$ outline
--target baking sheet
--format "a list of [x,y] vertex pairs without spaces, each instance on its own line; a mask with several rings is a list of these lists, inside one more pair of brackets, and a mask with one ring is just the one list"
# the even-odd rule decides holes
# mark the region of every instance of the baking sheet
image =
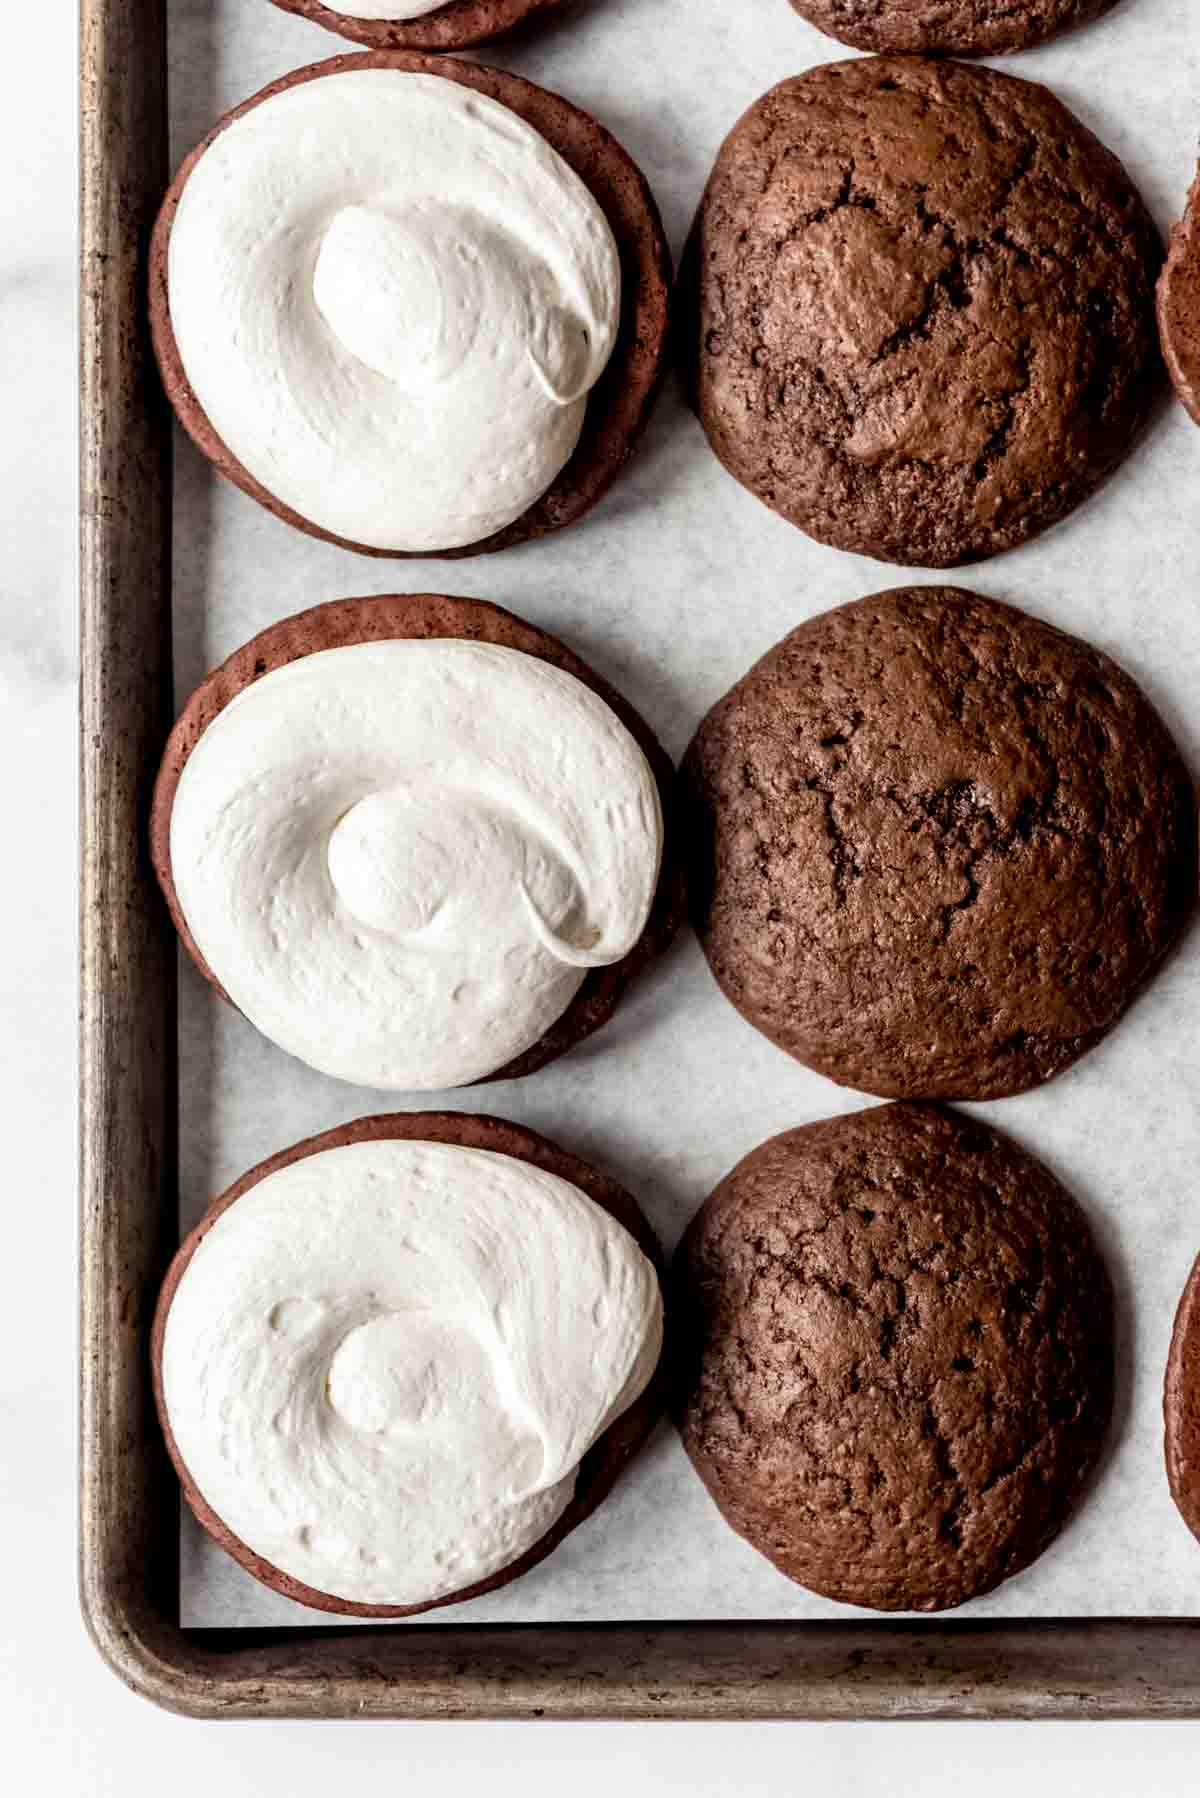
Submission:
[[[673,387],[662,397],[640,457],[585,522],[536,544],[467,562],[374,562],[299,535],[213,475],[189,442],[177,433],[174,569],[177,689],[181,702],[209,668],[269,622],[327,598],[434,589],[494,599],[562,636],[630,699],[677,757],[704,711],[755,658],[804,617],[906,579],[904,572],[817,545],[767,511],[720,469]],[[747,1026],[717,992],[693,938],[686,933],[596,1038],[535,1077],[448,1096],[379,1094],[326,1079],[285,1056],[210,994],[185,958],[181,974],[181,1228],[193,1225],[210,1197],[256,1161],[294,1140],[373,1111],[442,1105],[514,1118],[608,1168],[634,1192],[669,1250],[705,1194],[742,1154],[778,1130],[871,1103],[794,1064]],[[1120,1320],[1118,1400],[1109,1451],[1086,1505],[1036,1566],[949,1618],[1200,1615],[1200,1551],[1174,1510],[1161,1466],[1161,1379],[1175,1304],[1200,1241],[1200,927],[1112,1037],[1068,1074],[1037,1092],[971,1110],[1003,1127],[1048,1163],[1088,1208],[1115,1278]],[[556,23],[483,52],[597,113],[647,173],[677,254],[719,142],[742,110],[778,79],[850,53],[804,24],[783,0],[574,0]],[[1200,770],[1200,434],[1165,401],[1146,440],[1102,494],[1037,543],[952,578],[1032,611],[1108,650],[1140,680]],[[566,1622],[847,1618],[855,1613],[795,1588],[725,1527],[665,1424],[610,1499],[541,1566],[501,1592],[432,1614],[431,1621]],[[1063,41],[996,65],[1049,84],[1127,164],[1162,227],[1181,209],[1200,134],[1200,23],[1193,0],[1122,0],[1106,20]],[[170,0],[173,162],[177,163],[222,111],[286,70],[354,47],[260,0]],[[332,1622],[258,1586],[183,1515],[180,1620],[190,1626]]]

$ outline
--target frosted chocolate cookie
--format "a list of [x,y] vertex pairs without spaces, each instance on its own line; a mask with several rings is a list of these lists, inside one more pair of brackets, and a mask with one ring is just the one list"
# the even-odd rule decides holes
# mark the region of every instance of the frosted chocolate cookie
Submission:
[[1084,500],[1127,453],[1146,417],[1160,371],[1154,319],[1154,286],[1163,255],[1152,221],[1120,163],[1046,89],[985,68],[895,57],[838,62],[781,83],[750,108],[725,141],[702,199],[686,258],[687,350],[693,401],[716,455],[763,502],[820,541],[892,562],[937,568],[977,560],[1013,547],[1056,522]]
[[195,692],[169,737],[150,817],[152,860],[183,942],[204,976],[271,1040],[327,1074],[378,1089],[428,1091],[534,1071],[604,1024],[629,983],[669,941],[682,905],[670,817],[673,768],[646,725],[614,691],[556,639],[485,601],[419,595],[333,602],[273,626],[238,651]]
[[342,36],[373,48],[430,51],[456,50],[489,41],[561,4],[561,0],[344,0],[336,6],[325,0],[272,0],[277,7],[309,19]]
[[288,75],[227,115],[181,167],[157,221],[151,252],[151,327],[164,383],[183,426],[219,470],[279,517],[312,534],[370,554],[462,554],[501,548],[574,522],[601,496],[629,456],[647,418],[663,366],[669,267],[658,211],[640,173],[614,139],[587,114],[512,74],[399,50],[338,58]]
[[707,714],[688,751],[682,774],[693,918],[715,978],[739,1012],[780,1047],[834,1081],[888,1097],[997,1098],[1039,1084],[1071,1065],[1110,1030],[1186,925],[1197,891],[1196,801],[1190,777],[1168,732],[1137,685],[1105,654],[1015,609],[952,587],[911,587],[875,595],[810,619],[771,650]]
[[528,1130],[496,1119],[437,1113],[372,1117],[312,1138],[260,1164],[217,1200],[177,1253],[162,1290],[151,1339],[159,1417],[188,1502],[203,1526],[250,1573],[287,1597],[323,1610],[366,1616],[400,1616],[469,1598],[508,1582],[544,1558],[602,1499],[651,1429],[659,1408],[663,1317],[654,1238],[633,1199],[607,1177]]
[[1111,1297],[1107,1275],[1082,1212],[1043,1166],[996,1131],[934,1106],[897,1105],[824,1121],[775,1136],[741,1161],[701,1207],[676,1253],[671,1278],[672,1330],[680,1361],[677,1415],[687,1453],[728,1523],[787,1576],[822,1596],[882,1610],[941,1611],[983,1594],[1036,1560],[1063,1527],[1100,1452],[1111,1412],[1113,1377]]
[[1169,256],[1158,286],[1158,318],[1163,351],[1176,393],[1196,423],[1200,425],[1200,173],[1191,189],[1184,217],[1172,230]]
[[1116,0],[791,0],[796,10],[818,28],[847,44],[874,51],[991,55],[1024,49],[1092,20],[1109,9]]

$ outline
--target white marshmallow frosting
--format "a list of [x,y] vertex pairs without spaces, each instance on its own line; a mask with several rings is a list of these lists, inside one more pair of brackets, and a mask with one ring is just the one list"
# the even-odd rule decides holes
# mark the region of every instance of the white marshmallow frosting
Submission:
[[507,1155],[436,1142],[371,1141],[324,1150],[270,1174],[235,1201],[203,1238],[180,1281],[168,1310],[162,1352],[163,1402],[179,1452],[200,1493],[233,1534],[276,1568],[323,1593],[361,1604],[416,1605],[464,1588],[511,1564],[543,1537],[571,1501],[581,1456],[647,1386],[662,1347],[662,1304],[655,1271],[625,1229],[572,1184]]
[[381,550],[436,551],[474,543],[518,518],[551,485],[579,441],[588,394],[611,355],[620,314],[620,260],[606,218],[587,188],[541,136],[505,106],[443,77],[372,67],[314,77],[261,101],[215,137],[184,182],[169,237],[168,284],[172,331],[189,382],[215,431],[244,468],[276,498],[332,535]]
[[606,703],[574,677],[517,650],[459,639],[359,642],[301,657],[246,686],[202,733],[182,768],[170,819],[171,868],[178,904],[203,957],[235,1005],[270,1039],[326,1074],[381,1089],[432,1090],[465,1084],[493,1073],[537,1042],[566,1009],[591,967],[617,962],[634,946],[645,927],[657,882],[664,834],[657,784],[641,749]]
[[327,9],[340,16],[358,19],[393,21],[413,20],[443,8],[449,0],[353,0],[349,3],[332,4],[332,0],[324,0]]

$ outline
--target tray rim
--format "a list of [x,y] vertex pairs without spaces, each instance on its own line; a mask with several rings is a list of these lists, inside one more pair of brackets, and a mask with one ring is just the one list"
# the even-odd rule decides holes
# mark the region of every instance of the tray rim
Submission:
[[176,1242],[175,938],[154,884],[144,840],[148,792],[171,720],[171,425],[149,353],[144,299],[149,228],[168,179],[166,48],[168,0],[80,0],[80,827],[80,1598],[85,1624],[102,1658],[129,1687],[167,1710],[195,1717],[640,1719],[1187,1718],[1200,1716],[1200,1620],[1117,1619],[904,1625],[874,1620],[781,1624],[446,1625],[186,1631],[177,1624],[178,1492],[153,1419],[147,1344],[156,1290]]

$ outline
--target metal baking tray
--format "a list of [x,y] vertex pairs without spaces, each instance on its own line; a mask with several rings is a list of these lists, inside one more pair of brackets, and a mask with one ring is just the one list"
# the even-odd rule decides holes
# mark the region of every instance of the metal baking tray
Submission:
[[177,1239],[176,963],[174,934],[149,869],[145,830],[151,783],[172,714],[170,425],[149,352],[144,303],[148,233],[167,180],[166,0],[81,0],[81,635],[82,912],[81,917],[81,1596],[86,1623],[102,1656],[128,1685],[168,1709],[204,1717],[839,1718],[1200,1717],[1200,1622],[1135,1619],[943,1624],[861,1620],[783,1624],[525,1625],[187,1630],[178,1625],[178,1493],[151,1407],[148,1349],[153,1298]]

